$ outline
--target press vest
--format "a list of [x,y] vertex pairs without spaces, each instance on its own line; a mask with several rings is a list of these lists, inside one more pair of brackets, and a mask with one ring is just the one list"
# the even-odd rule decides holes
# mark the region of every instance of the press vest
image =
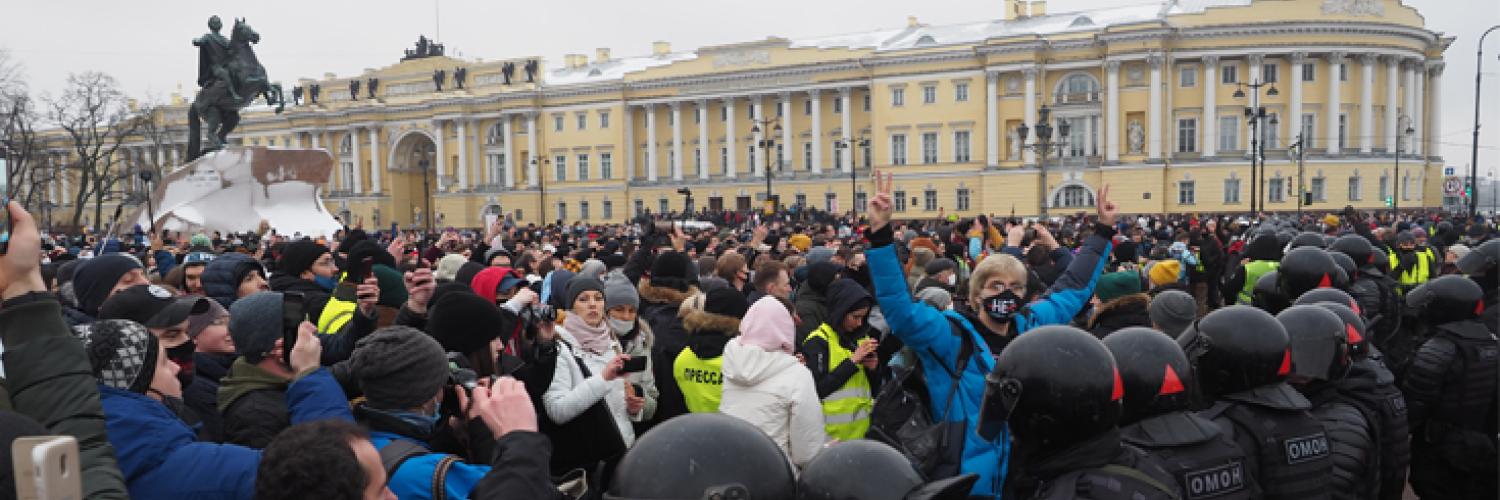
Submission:
[[1219,401],[1200,415],[1226,427],[1233,426],[1233,433],[1247,433],[1249,437],[1239,442],[1253,442],[1256,448],[1243,450],[1257,465],[1256,478],[1261,487],[1265,500],[1307,500],[1332,498],[1328,478],[1332,472],[1331,445],[1321,424],[1306,411],[1273,409],[1234,401]]
[[[1400,274],[1398,278],[1400,288],[1403,293],[1408,290],[1426,282],[1431,275],[1431,268],[1436,259],[1434,253],[1431,248],[1424,247],[1415,250],[1416,264],[1409,270]],[[1390,253],[1388,257],[1392,271],[1399,267],[1399,250]]]
[[357,302],[344,301],[334,298],[330,298],[322,311],[317,323],[318,333],[331,335],[336,333],[351,320],[357,307]]
[[[870,415],[874,404],[869,381],[863,369],[858,369],[838,390],[822,399],[822,406],[825,418],[825,431],[829,437],[846,441],[864,438],[870,424]],[[825,323],[808,335],[808,339],[821,338],[828,344],[829,354],[828,370],[832,371],[844,361],[851,358],[852,352],[841,345],[838,333]]]
[[1246,305],[1252,304],[1253,300],[1253,292],[1256,282],[1264,275],[1279,268],[1279,262],[1266,260],[1256,260],[1248,262],[1244,266],[1245,281],[1238,295],[1238,303]]
[[673,376],[681,391],[688,410],[693,413],[715,413],[719,411],[719,406],[722,396],[722,370],[723,360],[722,356],[702,360],[691,348],[684,348],[676,357],[673,364]]

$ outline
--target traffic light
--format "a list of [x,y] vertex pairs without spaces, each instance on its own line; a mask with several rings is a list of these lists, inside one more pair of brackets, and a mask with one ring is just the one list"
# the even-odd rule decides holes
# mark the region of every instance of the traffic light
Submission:
[[1385,206],[1389,207],[1393,205],[1393,198],[1388,196],[1385,200]]

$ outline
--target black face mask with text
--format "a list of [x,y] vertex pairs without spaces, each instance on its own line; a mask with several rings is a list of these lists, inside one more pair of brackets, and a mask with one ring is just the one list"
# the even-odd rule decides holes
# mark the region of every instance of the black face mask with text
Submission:
[[194,376],[194,355],[196,348],[196,343],[190,339],[181,345],[166,349],[166,354],[169,360],[179,367],[179,371],[177,377],[183,390],[186,390],[189,385],[193,382]]
[[1024,299],[1008,289],[998,294],[984,299],[983,304],[983,312],[992,319],[1002,322],[1010,322],[1016,313],[1024,303]]

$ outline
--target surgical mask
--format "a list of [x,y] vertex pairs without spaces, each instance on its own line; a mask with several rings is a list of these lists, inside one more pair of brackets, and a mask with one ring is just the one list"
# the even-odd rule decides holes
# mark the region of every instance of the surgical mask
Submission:
[[620,320],[612,318],[607,318],[608,323],[611,328],[616,334],[621,336],[629,334],[635,327],[635,321]]
[[196,348],[195,342],[191,339],[177,346],[166,349],[166,354],[169,360],[178,365],[179,369],[177,376],[182,389],[185,390],[193,382],[194,376],[194,355]]
[[1023,302],[1021,297],[1008,289],[998,294],[984,299],[983,304],[985,313],[992,319],[1003,322],[1009,322],[1020,308]]
[[320,275],[315,275],[313,280],[317,285],[326,290],[331,291],[335,289],[338,283],[338,279],[333,276],[329,276],[325,277]]
[[957,280],[956,275],[951,274],[946,277],[946,285],[950,287],[956,286]]

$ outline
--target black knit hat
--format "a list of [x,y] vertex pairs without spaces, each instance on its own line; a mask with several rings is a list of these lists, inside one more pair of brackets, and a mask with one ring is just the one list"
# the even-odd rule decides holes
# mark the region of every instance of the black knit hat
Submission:
[[145,394],[153,379],[158,356],[159,346],[158,340],[143,326],[130,320],[101,320],[74,328],[74,335],[82,341],[85,346],[94,376],[103,385],[140,394]]
[[930,276],[946,270],[952,270],[956,269],[956,264],[954,260],[945,257],[941,257],[928,262],[924,268],[925,273]]
[[476,263],[471,261],[463,264],[455,275],[454,281],[463,284],[466,288],[470,285],[477,274],[487,268],[485,264]]
[[666,252],[657,256],[651,268],[650,280],[653,286],[662,286],[684,291],[688,289],[693,277],[693,264],[691,260],[686,254],[679,252]]
[[749,304],[745,297],[737,291],[727,287],[720,287],[709,291],[706,295],[704,306],[704,311],[709,313],[736,318],[742,318],[748,310]]
[[279,260],[277,262],[277,270],[284,274],[296,276],[309,269],[321,255],[331,252],[327,247],[307,239],[303,239],[289,244],[281,251]]
[[370,407],[389,410],[406,410],[420,407],[437,396],[448,378],[449,370],[447,359],[440,344],[427,334],[413,328],[402,326],[392,326],[379,329],[358,342],[350,359],[351,367]]
[[498,335],[502,319],[499,307],[469,290],[452,290],[437,298],[429,309],[426,330],[447,352],[471,353],[483,350]]
[[77,269],[73,278],[74,291],[83,312],[90,315],[96,315],[99,307],[115,287],[120,278],[132,270],[143,268],[139,260],[127,254],[111,254],[101,256],[88,260]]
[[586,276],[576,276],[568,281],[566,290],[567,308],[571,310],[579,295],[587,291],[597,291],[602,294],[604,291],[604,284],[598,279]]

